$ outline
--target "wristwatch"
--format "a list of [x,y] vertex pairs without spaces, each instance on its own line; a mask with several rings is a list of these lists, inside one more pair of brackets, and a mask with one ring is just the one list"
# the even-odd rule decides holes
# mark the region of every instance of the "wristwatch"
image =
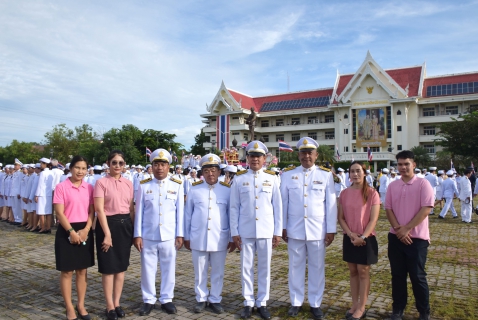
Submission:
[[363,235],[359,237],[365,241],[366,241],[367,237]]

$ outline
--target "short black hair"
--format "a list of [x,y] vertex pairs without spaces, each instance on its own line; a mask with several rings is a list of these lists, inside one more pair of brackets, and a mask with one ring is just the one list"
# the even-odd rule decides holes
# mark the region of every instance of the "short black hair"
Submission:
[[78,155],[77,155],[73,157],[70,162],[70,168],[73,168],[76,164],[78,162],[84,161],[86,163],[86,167],[88,167],[88,162],[86,158],[82,156]]
[[125,160],[125,156],[123,152],[119,150],[112,150],[109,154],[107,160],[108,163],[116,156],[118,155],[122,157],[123,159],[124,160]]
[[412,151],[408,150],[406,150],[399,152],[396,156],[396,160],[398,161],[400,159],[409,159],[414,160],[414,153]]
[[471,169],[467,169],[464,171],[464,175],[466,175],[472,172],[472,170]]

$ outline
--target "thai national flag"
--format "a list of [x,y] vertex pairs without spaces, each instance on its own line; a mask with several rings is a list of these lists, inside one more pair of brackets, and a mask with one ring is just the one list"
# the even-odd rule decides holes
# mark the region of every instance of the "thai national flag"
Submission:
[[292,147],[283,141],[279,140],[278,139],[279,146],[279,150],[282,151],[289,152],[293,152],[293,151]]
[[337,144],[336,145],[336,155],[338,160],[340,160],[340,155]]
[[225,148],[229,148],[230,138],[229,134],[229,130],[230,124],[229,115],[219,115],[221,116],[217,116],[216,127],[216,148],[220,150],[224,150]]
[[372,152],[369,146],[367,146],[368,161],[372,161],[373,157],[373,156]]
[[146,147],[146,154],[148,157],[151,156],[151,152],[152,153],[150,149]]

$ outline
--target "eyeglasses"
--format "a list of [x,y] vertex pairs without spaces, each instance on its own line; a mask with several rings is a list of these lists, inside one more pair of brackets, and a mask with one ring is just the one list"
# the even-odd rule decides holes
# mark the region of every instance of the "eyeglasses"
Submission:
[[113,160],[112,162],[111,160],[111,165],[114,166],[120,165],[118,166],[122,167],[126,164],[125,163],[124,161],[119,161]]

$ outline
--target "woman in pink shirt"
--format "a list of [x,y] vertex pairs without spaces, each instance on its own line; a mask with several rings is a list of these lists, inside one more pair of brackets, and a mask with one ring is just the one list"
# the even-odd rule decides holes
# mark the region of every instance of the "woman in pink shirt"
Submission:
[[107,162],[110,172],[103,178],[97,180],[94,190],[94,197],[95,209],[97,213],[97,219],[99,223],[96,227],[96,242],[98,265],[99,272],[102,273],[102,282],[106,303],[106,313],[107,319],[116,319],[119,317],[124,317],[125,313],[120,305],[120,301],[124,280],[124,274],[129,265],[129,262],[133,236],[133,227],[132,220],[134,212],[133,201],[133,185],[130,180],[122,177],[122,170],[125,165],[124,154],[118,150],[114,150],[110,152]]
[[76,156],[72,158],[70,165],[71,171],[71,177],[63,182],[57,185],[55,192],[53,201],[55,209],[60,225],[56,233],[55,242],[56,269],[61,271],[60,280],[61,291],[65,302],[67,319],[77,319],[75,311],[72,302],[71,290],[73,270],[75,270],[76,276],[76,283],[78,300],[76,308],[80,319],[91,319],[85,308],[84,304],[87,285],[87,268],[94,265],[94,250],[93,233],[91,229],[94,214],[93,203],[93,188],[87,183],[82,180],[87,172],[87,160],[81,156]]
[[378,219],[379,214],[380,200],[379,196],[375,189],[371,188],[366,181],[366,168],[361,162],[355,161],[351,163],[349,170],[352,185],[342,192],[339,201],[339,205],[338,220],[344,232],[343,243],[343,260],[348,263],[350,274],[350,281],[352,301],[352,307],[346,312],[346,319],[360,319],[365,317],[366,313],[365,306],[367,301],[370,284],[370,265],[378,262],[378,247],[374,229]]

